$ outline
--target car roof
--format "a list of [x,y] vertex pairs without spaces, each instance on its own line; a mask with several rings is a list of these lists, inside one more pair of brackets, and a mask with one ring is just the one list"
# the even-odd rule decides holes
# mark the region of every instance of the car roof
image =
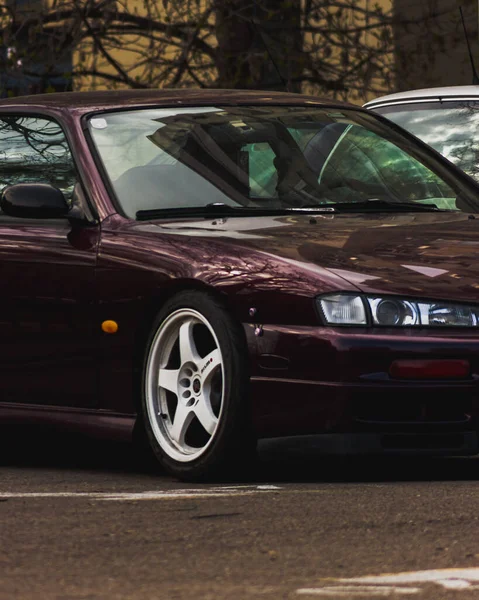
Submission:
[[160,106],[226,105],[276,105],[281,104],[308,105],[358,108],[360,107],[338,101],[285,92],[246,90],[198,89],[167,89],[159,90],[146,89],[142,90],[127,90],[84,92],[62,92],[18,97],[0,100],[0,108],[35,110],[45,109],[60,112],[67,112],[86,113],[105,110]]
[[406,91],[383,96],[375,99],[366,103],[363,107],[370,108],[384,105],[405,103],[415,101],[425,101],[429,100],[434,101],[443,100],[466,99],[477,99],[479,96],[479,85],[467,85],[462,86],[456,86],[428,88]]

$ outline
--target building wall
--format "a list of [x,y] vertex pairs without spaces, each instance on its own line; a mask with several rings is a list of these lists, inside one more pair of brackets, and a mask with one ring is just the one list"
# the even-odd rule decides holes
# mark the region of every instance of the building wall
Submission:
[[[368,10],[373,13],[378,4],[386,14],[392,10],[392,0],[356,0],[358,10],[343,10],[341,25],[353,32],[366,27],[356,40],[354,32],[341,38],[341,34],[331,34],[334,43],[329,43],[327,39],[329,16],[321,13],[321,22],[316,23],[318,30],[316,34],[310,33],[305,34],[304,49],[316,51],[319,57],[326,56],[326,60],[318,72],[329,82],[341,81],[343,73],[350,71],[354,74],[346,78],[344,87],[340,89],[325,85],[321,88],[313,82],[303,85],[303,91],[352,101],[360,104],[374,96],[390,91],[392,87],[390,75],[395,63],[393,53],[382,55],[381,62],[382,73],[378,71],[369,59],[367,47],[374,49],[378,46],[377,30],[367,28],[376,26],[383,19],[365,15]],[[172,57],[172,70],[181,58],[182,48],[174,45],[173,39],[157,34],[156,46],[151,48],[148,38],[137,34],[117,36],[118,44],[113,48],[110,41],[103,41],[105,49],[111,54],[110,62],[99,47],[90,40],[74,45],[56,65],[55,83],[51,77],[40,81],[37,86],[27,90],[17,89],[18,93],[67,89],[72,81],[63,81],[62,74],[68,79],[68,73],[84,70],[85,74],[73,80],[74,89],[79,90],[132,87],[137,80],[151,87],[161,87],[165,81],[170,85],[175,85],[174,79],[158,75],[168,73],[168,66],[159,60],[145,61],[146,57]],[[142,16],[150,12],[161,22],[166,22],[165,11],[177,10],[180,14],[172,15],[172,22],[180,22],[188,18],[194,22],[198,15],[202,14],[204,5],[211,0],[185,0],[181,2],[170,2],[165,10],[163,0],[121,0],[120,9]],[[72,0],[6,0],[15,4],[20,11],[33,11],[51,7],[71,6]],[[91,74],[95,69],[113,77],[116,71],[111,62],[118,63],[128,77],[128,81],[115,83],[113,79],[99,77]],[[33,57],[39,68],[49,60],[46,54]],[[205,85],[214,85],[216,81],[215,67],[208,67],[211,75]],[[198,86],[193,79],[186,77],[181,80],[180,85]],[[213,27],[207,40],[211,47],[217,45]],[[103,0],[103,6],[113,7],[118,0]],[[212,65],[213,59],[200,56],[196,59]],[[20,45],[28,46],[28,40],[17,40]],[[339,14],[337,8],[331,8],[331,13]],[[214,20],[214,12],[210,16],[210,25]],[[277,77],[275,70],[271,69],[272,77]],[[278,49],[274,48],[273,54],[278,55]],[[343,56],[349,53],[350,61]],[[363,65],[356,72],[356,65]],[[287,54],[287,43],[284,49]],[[97,24],[101,26],[100,18]]]
[[[479,65],[478,20],[478,0],[387,0],[357,0],[359,9],[373,10],[379,4],[385,13],[391,12],[394,16],[393,41],[390,55],[384,57],[384,71],[371,80],[336,94],[332,91],[327,94],[359,103],[385,92],[433,86],[470,84],[472,80],[471,68],[458,8],[459,4],[463,6],[473,51]],[[68,73],[81,66],[88,71],[96,67],[105,73],[114,74],[114,68],[90,41],[65,54],[50,71],[51,75],[45,78],[38,77],[22,82],[21,68],[16,70],[14,65],[0,70],[0,81],[3,96],[7,93],[24,93],[57,89],[67,89],[72,85],[68,80]],[[121,42],[112,52],[113,60],[118,62],[128,74],[132,83],[138,78],[153,86],[158,88],[154,63],[147,68],[140,63],[149,50],[147,39],[136,35],[121,38]],[[163,4],[162,0],[122,0],[121,6],[140,15],[154,9],[162,20]],[[62,0],[6,0],[20,12],[36,10],[43,6],[60,5]],[[115,87],[111,82],[89,75],[74,80],[75,89],[100,89]],[[47,61],[47,51],[44,56],[40,54],[30,59],[29,71],[41,70],[42,65]],[[378,43],[373,31],[366,31],[362,35],[360,43],[374,47]],[[341,71],[340,49],[336,48],[329,62],[336,61],[336,73]],[[168,39],[166,35],[161,52],[174,56],[177,49],[168,47]],[[200,14],[202,3],[209,0],[200,0],[199,5],[195,2],[183,3],[195,7]],[[17,39],[14,43],[28,45],[28,40]],[[305,48],[312,41],[307,33],[305,40]],[[305,85],[303,91],[310,91],[309,86],[317,92],[317,87]],[[5,54],[11,50],[9,43],[2,49]],[[214,34],[207,40],[214,46]],[[212,70],[210,83],[214,83],[215,75]],[[374,25],[374,16],[370,20],[366,25]],[[128,87],[127,83],[116,87]],[[189,84],[195,85],[192,79]]]
[[467,85],[472,83],[472,73],[458,6],[463,5],[466,24],[471,42],[473,54],[477,57],[479,68],[478,19],[478,0],[398,0],[394,0],[394,15],[397,23],[394,29],[395,53],[396,91],[427,87],[454,85]]
[[[0,45],[0,97],[4,97],[53,91],[66,91],[71,89],[72,53],[69,49],[52,59],[50,40],[47,35],[36,34],[34,51],[31,50],[31,31],[27,28],[19,27],[15,33],[8,30],[5,14],[4,12],[0,21],[2,28],[2,39]],[[17,23],[21,22],[22,18],[34,18],[44,10],[52,0],[6,0],[9,10],[15,17]]]
[[[141,54],[148,49],[145,40],[134,36],[124,38],[123,47],[116,49],[113,55],[133,79],[138,76],[145,80],[143,67],[137,66],[141,58]],[[380,76],[361,86],[361,80],[355,89],[349,87],[343,92],[327,91],[321,94],[348,100],[360,104],[379,94],[390,91],[391,85],[387,78]],[[108,73],[114,73],[113,68],[91,44],[85,44],[80,48],[76,49],[73,56],[74,65],[95,66]],[[362,9],[373,11],[378,6],[387,14],[392,12],[392,0],[357,0],[356,21],[351,11],[348,25],[352,27],[361,26],[373,26],[375,21],[373,17],[368,20],[363,17]],[[79,90],[112,88],[112,83],[98,78],[89,76],[75,79],[75,89]],[[144,0],[124,0],[121,5],[133,12],[143,15],[147,9]],[[333,49],[333,55],[328,58],[328,62],[334,65],[335,73],[340,73],[342,68],[341,63],[340,48]],[[367,30],[362,34],[361,45],[377,46],[377,40],[373,32]],[[304,48],[320,47],[320,43],[314,40],[312,33],[305,33]],[[163,4],[160,0],[149,0],[148,6],[151,11],[155,5],[161,16]],[[386,72],[390,71],[393,64],[393,54],[384,58]],[[317,93],[317,86],[304,84],[303,91]],[[197,10],[199,14],[207,0],[202,0],[197,5]],[[208,40],[209,44],[215,45],[215,39],[212,35]],[[212,70],[211,79],[214,84],[215,75]],[[154,73],[151,73],[151,80],[154,84]],[[326,20],[321,26],[328,28]],[[271,76],[277,77],[274,68]],[[128,87],[119,83],[117,87]],[[191,86],[197,85],[191,80]],[[332,11],[338,10],[332,7]],[[210,21],[214,20],[212,15]]]
[[[394,71],[395,58],[393,51],[383,58],[385,67],[385,71],[382,76],[373,80],[371,86],[363,90],[363,92],[351,95],[347,98],[348,101],[360,104],[371,100],[380,94],[390,92],[395,82],[393,75]],[[377,6],[381,9],[383,14],[389,16],[393,15],[393,4],[394,0],[360,0],[359,6],[363,6],[366,11],[373,11]],[[365,32],[364,37],[364,43],[368,46],[377,46],[378,42],[374,33]],[[373,25],[370,19],[366,19],[366,25]]]
[[[158,62],[156,69],[154,61],[148,65],[144,64],[146,56],[150,57],[156,54],[173,60],[181,54],[173,44],[168,47],[168,36],[155,33],[157,38],[163,38],[161,42],[155,41],[156,46],[152,46],[147,36],[131,35],[121,35],[121,43],[111,51],[112,58],[119,64],[132,81],[140,80],[146,83],[151,87],[158,87],[157,82],[159,70],[165,67]],[[111,64],[93,44],[87,42],[76,48],[73,53],[73,63],[74,67],[82,66],[87,69],[94,68],[104,73],[115,74],[115,69]],[[120,10],[143,16],[152,16],[159,21],[167,22],[165,9],[162,0],[122,0],[119,4]],[[87,76],[76,78],[74,84],[75,90],[99,90],[132,87],[126,83],[115,83],[99,77]],[[180,22],[184,17],[181,13],[182,9],[193,22],[197,14],[201,14],[206,0],[200,0],[196,2],[190,2],[187,9],[187,3],[169,3],[168,8],[171,19]],[[177,4],[179,8],[180,14],[170,13]],[[107,50],[111,50],[111,46],[106,45]]]

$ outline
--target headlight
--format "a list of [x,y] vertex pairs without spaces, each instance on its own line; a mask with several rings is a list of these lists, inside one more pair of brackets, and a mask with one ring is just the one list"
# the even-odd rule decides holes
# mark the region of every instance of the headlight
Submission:
[[394,327],[399,326],[407,326],[462,327],[479,327],[479,307],[454,304],[440,301],[428,302],[421,300],[412,300],[386,296],[358,295],[341,293],[322,296],[317,299],[320,310],[327,324],[334,325],[365,325]]
[[394,298],[380,297],[371,298],[371,297],[366,298],[370,308],[372,317],[372,321],[375,325],[394,326],[419,325],[420,322],[418,309],[415,303]]
[[367,325],[367,317],[362,298],[357,296],[342,294],[321,297],[320,304],[327,323],[332,324],[355,325]]

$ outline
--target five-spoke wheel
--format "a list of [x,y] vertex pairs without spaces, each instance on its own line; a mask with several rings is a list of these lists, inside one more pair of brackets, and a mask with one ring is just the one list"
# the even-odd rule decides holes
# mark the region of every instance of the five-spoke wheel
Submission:
[[244,459],[253,444],[248,401],[247,349],[240,327],[234,322],[221,304],[207,294],[192,291],[180,293],[170,300],[160,313],[149,341],[143,374],[143,409],[146,428],[153,450],[162,464],[171,472],[184,479],[207,479],[223,467],[233,465],[244,450]]
[[157,440],[165,452],[174,459],[180,461],[190,461],[203,453],[210,443],[214,435],[222,409],[224,389],[223,382],[223,363],[218,341],[212,328],[204,317],[196,311],[184,308],[174,312],[166,318],[159,328],[151,346],[147,370],[147,406],[149,419]]

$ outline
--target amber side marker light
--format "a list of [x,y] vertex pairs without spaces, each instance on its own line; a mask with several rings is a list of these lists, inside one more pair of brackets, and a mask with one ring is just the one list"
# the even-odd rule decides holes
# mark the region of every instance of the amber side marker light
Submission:
[[102,323],[101,327],[103,332],[110,334],[113,334],[117,332],[119,328],[118,323],[112,320],[107,320]]
[[401,379],[435,379],[462,378],[470,375],[470,364],[468,360],[454,359],[431,359],[427,360],[397,360],[392,363],[389,371],[390,377]]

